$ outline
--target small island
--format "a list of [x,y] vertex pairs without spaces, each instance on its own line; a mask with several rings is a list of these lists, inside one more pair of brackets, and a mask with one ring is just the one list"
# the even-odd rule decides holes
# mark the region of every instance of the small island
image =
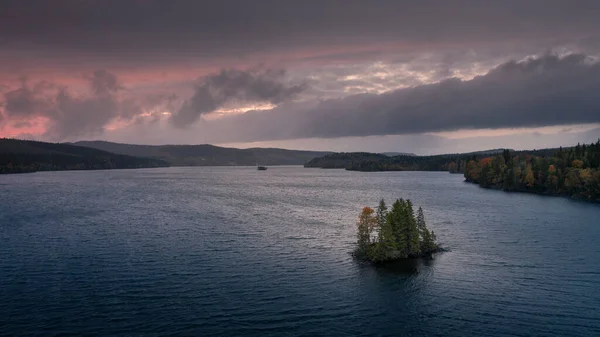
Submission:
[[375,263],[413,258],[431,257],[433,253],[440,252],[441,248],[436,242],[435,233],[427,228],[423,211],[420,206],[415,217],[411,200],[398,199],[394,202],[390,211],[382,198],[376,211],[369,207],[364,207],[357,222],[358,235],[357,247],[354,254],[357,258]]

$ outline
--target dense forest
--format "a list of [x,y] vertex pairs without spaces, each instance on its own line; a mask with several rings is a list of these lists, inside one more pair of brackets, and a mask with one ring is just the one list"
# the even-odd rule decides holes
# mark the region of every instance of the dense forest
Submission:
[[168,166],[168,162],[158,159],[144,158],[115,154],[95,149],[72,145],[10,139],[0,139],[0,174],[7,173],[24,173],[40,171],[73,170],[116,169],[162,167]]
[[383,154],[379,154],[363,152],[342,152],[340,153],[334,153],[319,157],[314,158],[304,164],[304,167],[322,168],[329,169],[348,169],[350,164],[371,161],[373,162],[389,160],[390,156]]
[[543,153],[512,152],[505,150],[501,155],[479,158],[473,158],[461,164],[465,167],[464,174],[466,181],[476,183],[483,187],[501,189],[507,191],[518,191],[552,195],[562,195],[600,202],[600,140],[594,144],[580,145],[566,149],[561,148],[557,150]]
[[321,157],[331,152],[291,150],[272,148],[256,148],[242,149],[221,147],[207,144],[199,145],[140,145],[124,144],[102,141],[82,141],[74,143],[74,145],[89,147],[113,153],[140,157],[157,158],[166,161],[172,166],[218,166],[241,165],[252,166],[257,165],[301,165],[316,157]]
[[503,150],[490,150],[480,152],[464,154],[448,154],[428,156],[403,155],[389,156],[382,154],[378,154],[362,152],[348,153],[335,153],[314,159],[306,163],[304,167],[331,168],[340,168],[355,171],[448,171],[452,173],[463,173],[464,167],[460,165],[474,156],[478,156],[499,153]]
[[412,201],[400,199],[394,202],[390,211],[382,198],[376,211],[369,207],[363,208],[357,223],[358,235],[357,247],[354,254],[359,258],[373,262],[381,262],[408,258],[429,256],[441,250],[436,241],[435,233],[427,228],[423,211],[420,206],[415,217]]
[[469,158],[465,155],[439,155],[437,156],[397,156],[380,160],[370,160],[356,161],[349,163],[346,167],[347,170],[356,171],[449,171],[453,173],[460,173],[462,169],[460,165],[463,159]]

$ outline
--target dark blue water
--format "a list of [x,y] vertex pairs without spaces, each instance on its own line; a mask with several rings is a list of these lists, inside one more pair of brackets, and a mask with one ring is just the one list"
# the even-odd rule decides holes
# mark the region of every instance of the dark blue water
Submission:
[[[408,172],[366,173],[273,166],[264,172],[251,168],[181,168],[79,172],[58,172],[0,176],[0,335],[75,335],[318,336],[358,335],[471,336],[600,336],[600,206],[565,199],[486,190],[464,182],[461,176],[444,173]],[[359,264],[349,256],[355,237],[355,220],[362,206],[375,204],[381,198],[405,197],[424,208],[429,225],[450,250],[433,260],[380,268]]]

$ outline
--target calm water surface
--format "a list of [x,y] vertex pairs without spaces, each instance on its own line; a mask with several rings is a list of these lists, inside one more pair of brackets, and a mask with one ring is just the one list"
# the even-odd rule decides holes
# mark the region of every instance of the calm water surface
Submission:
[[[600,206],[558,198],[486,190],[463,182],[462,176],[445,173],[421,172],[366,173],[274,166],[265,171],[240,166],[236,168],[183,168],[74,172],[54,172],[0,176],[0,335],[76,335],[319,336],[381,335],[392,336],[600,336]],[[359,264],[349,256],[355,237],[355,220],[362,206],[375,205],[381,197],[390,201],[397,197],[411,198],[416,206],[423,206],[429,225],[451,251],[428,261],[383,268]]]

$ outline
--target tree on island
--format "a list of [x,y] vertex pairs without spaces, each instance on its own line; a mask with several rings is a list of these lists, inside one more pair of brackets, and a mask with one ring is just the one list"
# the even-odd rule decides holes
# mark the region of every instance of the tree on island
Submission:
[[368,207],[364,207],[359,217],[359,220],[357,224],[358,228],[358,244],[359,250],[367,252],[372,240],[371,236],[374,228],[378,220],[373,216],[374,210]]
[[435,241],[435,234],[427,229],[422,208],[419,207],[416,218],[413,210],[413,206],[410,200],[397,199],[394,203],[390,212],[382,198],[376,211],[369,207],[364,207],[357,222],[358,232],[358,240],[355,255],[361,258],[374,262],[380,262],[415,257],[422,257],[441,250]]

